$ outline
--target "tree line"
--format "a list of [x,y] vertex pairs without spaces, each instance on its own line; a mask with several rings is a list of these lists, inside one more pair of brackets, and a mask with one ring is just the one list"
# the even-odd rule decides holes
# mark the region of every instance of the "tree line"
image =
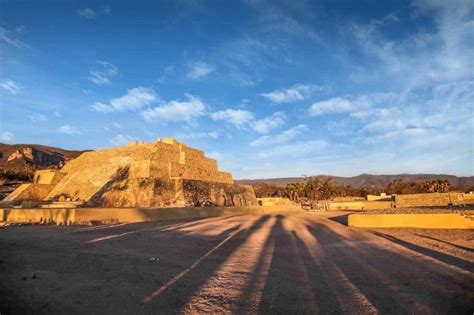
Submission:
[[388,195],[397,194],[406,194],[425,193],[457,191],[469,191],[474,190],[474,187],[463,188],[451,186],[448,180],[442,179],[427,181],[422,183],[412,182],[407,182],[400,179],[393,180],[384,187],[372,187],[356,188],[349,185],[337,185],[333,183],[331,178],[316,176],[305,177],[304,182],[290,183],[286,185],[275,185],[263,183],[252,185],[257,197],[285,197],[297,202],[303,199],[316,200],[328,200],[337,197],[365,197],[369,194],[378,195],[383,192]]

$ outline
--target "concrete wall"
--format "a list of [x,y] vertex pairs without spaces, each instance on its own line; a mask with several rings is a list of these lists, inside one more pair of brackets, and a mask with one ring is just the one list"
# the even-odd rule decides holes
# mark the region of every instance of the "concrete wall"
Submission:
[[421,228],[444,229],[474,229],[474,221],[458,213],[439,213],[435,214],[355,214],[351,214],[348,218],[348,225],[354,227],[377,228]]

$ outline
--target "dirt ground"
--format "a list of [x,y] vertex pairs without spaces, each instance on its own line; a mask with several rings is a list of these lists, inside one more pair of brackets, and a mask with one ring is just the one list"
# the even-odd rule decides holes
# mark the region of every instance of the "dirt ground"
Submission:
[[362,314],[371,313],[404,314],[473,314],[474,307],[474,230],[384,229],[370,230],[346,227],[344,213],[273,214],[256,216],[233,216],[181,221],[153,222],[88,227],[27,225],[0,228],[0,313],[114,313],[324,313]]

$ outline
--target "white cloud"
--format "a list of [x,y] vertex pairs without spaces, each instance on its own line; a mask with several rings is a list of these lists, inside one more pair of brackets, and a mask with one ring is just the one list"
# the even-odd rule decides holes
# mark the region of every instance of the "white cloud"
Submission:
[[96,16],[96,12],[90,8],[85,8],[83,9],[79,9],[77,12],[80,17],[80,18],[89,20],[94,19],[95,19]]
[[308,112],[310,116],[318,116],[330,113],[356,113],[353,115],[363,115],[363,111],[376,105],[387,104],[394,101],[396,98],[395,94],[391,93],[373,93],[375,94],[364,95],[356,97],[347,96],[343,97],[336,97],[313,103],[309,108]]
[[433,28],[419,28],[418,32],[407,37],[403,36],[396,40],[384,36],[384,26],[389,23],[397,22],[397,19],[387,17],[381,20],[375,20],[368,25],[352,25],[344,31],[353,36],[361,49],[361,53],[371,60],[371,66],[354,66],[357,70],[349,76],[354,80],[360,82],[372,81],[383,82],[390,82],[392,86],[398,85],[404,89],[411,89],[423,85],[454,80],[464,80],[472,78],[472,45],[470,45],[474,40],[474,23],[472,16],[474,5],[473,1],[413,1],[411,6],[413,18],[417,23],[416,19],[427,18],[433,23]]
[[176,136],[177,139],[187,140],[192,139],[203,139],[207,138],[216,139],[219,137],[219,133],[216,131],[213,131],[209,132],[194,132],[186,134],[181,134]]
[[147,105],[149,105],[157,101],[157,97],[154,90],[142,87],[138,87],[127,90],[127,94],[121,97],[110,100],[110,106],[114,108],[114,109],[118,111],[133,110],[139,109]]
[[59,132],[64,133],[70,135],[74,135],[82,133],[77,129],[74,127],[70,125],[62,125],[58,130]]
[[117,146],[124,146],[128,144],[130,142],[134,140],[133,138],[127,135],[118,134],[109,141],[112,145]]
[[278,128],[284,124],[286,119],[286,115],[282,112],[276,112],[271,115],[265,118],[260,120],[256,120],[251,123],[251,128],[257,132],[260,133],[265,134],[269,132],[274,129]]
[[187,79],[195,80],[200,79],[205,77],[214,71],[215,71],[214,67],[204,62],[197,62],[192,65],[190,70],[189,71],[186,75]]
[[117,67],[114,65],[108,62],[104,61],[97,61],[97,63],[102,67],[99,69],[91,70],[89,73],[90,75],[88,79],[95,84],[100,86],[101,85],[106,85],[110,84],[110,79],[118,75],[119,72]]
[[311,105],[309,109],[309,114],[312,116],[316,116],[324,114],[330,112],[350,112],[359,109],[357,102],[352,101],[345,98],[337,97],[322,101],[316,102]]
[[9,132],[1,132],[0,135],[0,142],[7,143],[11,143],[13,141],[13,137],[14,137],[13,133]]
[[11,94],[16,95],[21,92],[21,91],[23,88],[22,86],[12,80],[6,80],[2,82],[1,81],[0,85],[2,88],[10,92]]
[[46,121],[48,120],[46,116],[42,114],[33,114],[28,116],[31,121],[34,122],[41,122]]
[[308,85],[297,84],[289,88],[276,90],[268,93],[263,93],[260,95],[266,98],[273,102],[278,103],[287,103],[301,101],[306,100],[311,94],[311,93],[315,88],[314,86]]
[[116,98],[110,100],[109,104],[105,104],[100,102],[96,102],[95,104],[91,105],[91,110],[97,112],[107,113],[117,111],[137,110],[141,108],[157,102],[158,98],[155,91],[151,89],[139,86],[139,87],[134,88],[127,90],[127,94],[120,97]]
[[254,147],[261,146],[267,146],[281,144],[286,143],[290,141],[295,139],[297,136],[301,135],[303,131],[307,130],[307,126],[303,124],[295,127],[282,132],[282,133],[275,135],[266,136],[262,136],[251,142],[250,145]]
[[91,110],[95,112],[108,113],[113,112],[114,110],[114,108],[112,106],[105,104],[101,102],[96,102],[96,103],[90,106]]
[[248,127],[257,132],[264,134],[269,132],[274,129],[279,127],[284,124],[286,119],[286,115],[282,112],[276,112],[269,116],[259,120],[255,120],[255,114],[249,111],[240,109],[225,109],[227,110],[218,111],[211,114],[210,116],[213,120],[218,121],[225,121],[239,128]]
[[172,122],[185,121],[191,123],[193,119],[205,115],[205,105],[200,99],[189,94],[185,94],[187,101],[183,101],[175,100],[169,102],[161,106],[147,109],[142,111],[141,114],[144,120],[148,122]]
[[123,127],[117,122],[113,122],[113,123],[106,125],[103,127],[104,130],[109,131],[112,129],[120,129]]
[[[9,30],[3,27],[0,27],[0,42],[3,42],[9,45],[13,46],[17,48],[28,47],[28,45],[27,45],[21,41],[15,38],[14,37],[14,31]],[[18,28],[17,33],[22,33],[21,30],[20,32]]]
[[240,128],[254,120],[254,114],[248,111],[239,109],[227,109],[222,111],[218,111],[211,114],[211,118],[216,121],[220,120],[225,121],[232,124],[237,127]]

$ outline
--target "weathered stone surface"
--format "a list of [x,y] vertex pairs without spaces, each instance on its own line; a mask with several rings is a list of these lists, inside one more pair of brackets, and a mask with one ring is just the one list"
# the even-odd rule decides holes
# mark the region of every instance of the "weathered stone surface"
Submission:
[[96,151],[86,152],[66,164],[60,171],[54,170],[38,171],[35,175],[34,184],[22,193],[16,192],[12,193],[12,200],[16,200],[18,196],[32,196],[35,188],[40,184],[42,188],[41,197],[35,197],[30,200],[45,200],[56,201],[61,198],[74,201],[81,201],[90,206],[117,207],[172,207],[218,205],[238,206],[243,205],[256,205],[256,199],[253,189],[249,186],[233,184],[232,174],[219,171],[216,160],[205,157],[204,152],[187,146],[171,138],[166,138],[153,143],[133,142],[126,146]]
[[183,180],[183,188],[184,192],[185,206],[241,206],[256,205],[257,201],[252,186],[220,183],[215,183],[206,181],[190,180]]
[[474,199],[468,194],[459,193],[453,192],[448,193],[431,193],[417,194],[395,195],[395,201],[396,207],[408,207],[431,206],[442,206],[455,205],[470,204],[474,204]]

